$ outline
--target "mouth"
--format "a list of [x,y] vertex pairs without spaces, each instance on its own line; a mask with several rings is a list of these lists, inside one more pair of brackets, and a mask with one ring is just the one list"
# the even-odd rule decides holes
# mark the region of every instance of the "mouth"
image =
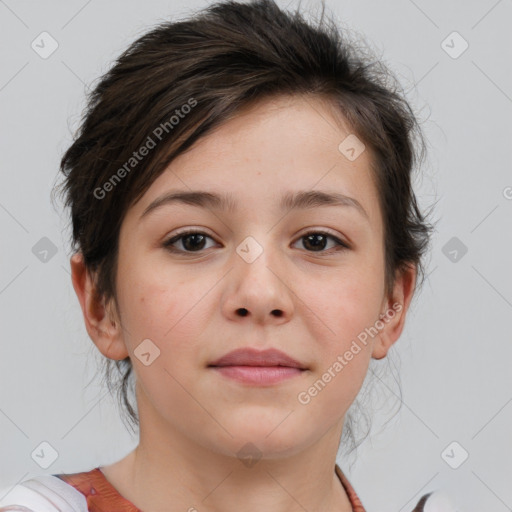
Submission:
[[228,353],[219,359],[208,365],[208,367],[216,371],[219,375],[242,383],[254,385],[272,385],[300,375],[307,370],[307,367],[287,354],[276,349],[269,349],[262,351],[249,348],[242,348]]

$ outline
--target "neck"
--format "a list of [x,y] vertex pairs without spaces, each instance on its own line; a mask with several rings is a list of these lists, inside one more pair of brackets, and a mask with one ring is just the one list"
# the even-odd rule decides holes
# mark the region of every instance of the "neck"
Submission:
[[141,510],[168,511],[170,502],[175,509],[193,512],[237,512],[242,509],[246,512],[291,512],[309,510],[321,510],[327,512],[352,512],[347,494],[334,470],[336,449],[325,450],[334,443],[326,443],[326,438],[338,441],[336,429],[330,429],[322,439],[322,449],[318,446],[311,446],[287,458],[240,459],[216,453],[194,443],[188,438],[177,433],[161,438],[153,432],[147,434],[141,422],[140,444],[123,459],[112,465],[101,468],[106,477],[121,495]]

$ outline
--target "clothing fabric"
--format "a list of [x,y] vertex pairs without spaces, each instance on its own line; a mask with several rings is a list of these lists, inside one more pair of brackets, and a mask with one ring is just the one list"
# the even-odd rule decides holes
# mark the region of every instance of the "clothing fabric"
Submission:
[[[143,512],[122,496],[106,478],[98,466],[88,472],[39,476],[16,485],[12,490],[0,489],[0,512],[126,512]],[[346,492],[352,507],[353,512],[366,512],[354,489],[337,464],[334,469]],[[425,505],[430,495],[428,494],[421,498],[417,505],[411,512],[429,512]]]
[[[41,475],[16,485],[11,489],[6,488],[0,489],[0,512],[12,511],[29,512],[89,512],[86,497],[75,488],[56,476],[52,475]],[[88,473],[82,473],[84,476]]]

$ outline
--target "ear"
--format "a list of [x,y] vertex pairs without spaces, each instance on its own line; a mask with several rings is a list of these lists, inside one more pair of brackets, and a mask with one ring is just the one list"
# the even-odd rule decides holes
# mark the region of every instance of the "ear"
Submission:
[[93,278],[84,263],[83,256],[79,251],[70,258],[72,280],[73,286],[81,306],[87,331],[90,337],[102,354],[111,359],[120,360],[125,358],[129,355],[122,336],[122,330],[120,320],[113,305],[105,305],[104,299],[97,299],[95,293],[95,283]]
[[391,347],[399,338],[402,332],[405,322],[406,314],[409,308],[413,295],[417,274],[417,266],[411,265],[404,270],[398,272],[391,297],[387,297],[383,300],[380,318],[384,326],[375,340],[371,355],[375,359],[381,359],[385,357]]

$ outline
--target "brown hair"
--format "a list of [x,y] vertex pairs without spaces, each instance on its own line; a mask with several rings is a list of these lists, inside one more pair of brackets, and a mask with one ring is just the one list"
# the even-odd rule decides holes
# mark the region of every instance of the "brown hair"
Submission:
[[[381,62],[345,40],[333,19],[324,20],[324,8],[317,28],[307,22],[298,10],[293,14],[283,11],[271,0],[246,2],[219,1],[186,20],[161,23],[139,38],[123,53],[90,93],[80,127],[61,161],[60,170],[65,176],[62,188],[72,221],[72,250],[82,252],[87,269],[96,277],[97,297],[117,302],[115,281],[119,230],[126,212],[145,192],[173,159],[201,138],[248,106],[270,95],[299,95],[326,99],[346,120],[353,132],[372,152],[373,174],[378,190],[385,231],[386,289],[391,292],[396,272],[411,264],[417,266],[419,278],[425,277],[421,259],[429,243],[429,226],[419,210],[411,182],[412,169],[425,155],[425,142],[414,113],[401,93],[399,83]],[[112,392],[111,364],[115,363],[120,375],[118,390],[131,420],[138,425],[138,418],[126,394],[132,369],[130,357],[118,362],[105,358],[107,383]]]

